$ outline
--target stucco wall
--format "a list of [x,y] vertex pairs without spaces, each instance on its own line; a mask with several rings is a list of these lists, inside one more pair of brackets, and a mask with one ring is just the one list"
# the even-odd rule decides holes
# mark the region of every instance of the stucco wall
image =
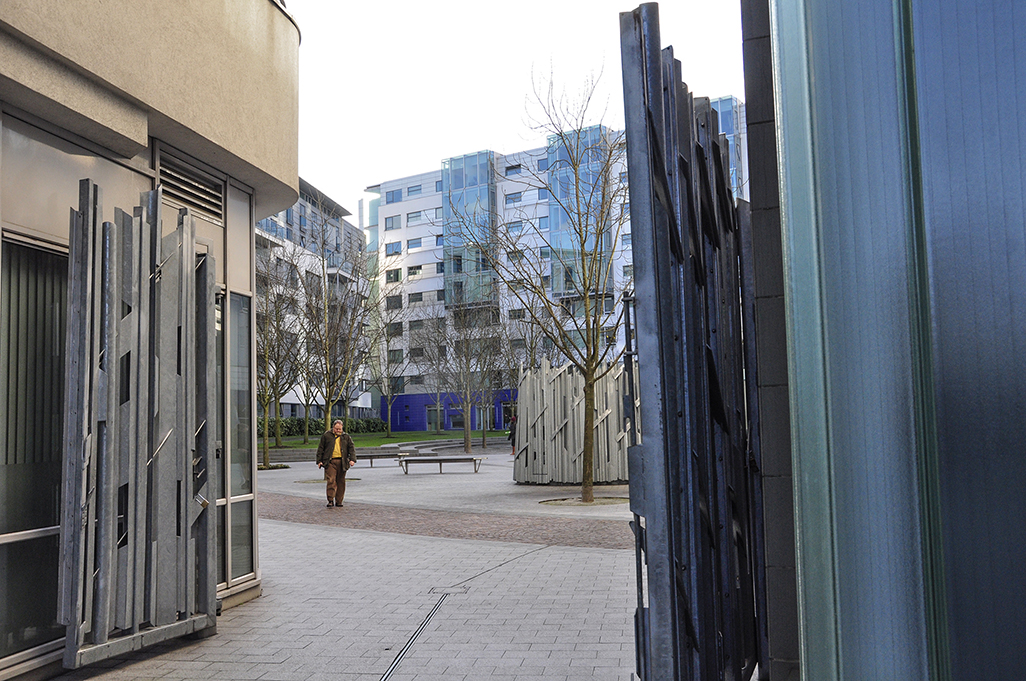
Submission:
[[255,188],[257,219],[294,203],[298,187],[298,64],[299,30],[290,17],[272,0],[205,0],[98,3],[93,0],[6,0],[0,4],[0,98],[102,144],[125,156],[132,156],[146,146],[148,134],[193,155]]

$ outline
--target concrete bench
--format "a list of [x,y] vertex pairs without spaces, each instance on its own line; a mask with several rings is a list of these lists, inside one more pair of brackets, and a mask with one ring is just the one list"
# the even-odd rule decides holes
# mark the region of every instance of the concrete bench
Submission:
[[452,456],[403,456],[396,459],[405,474],[408,474],[408,468],[411,463],[437,463],[439,466],[439,473],[442,473],[442,463],[473,463],[475,473],[479,471],[482,460],[488,457],[476,457],[469,455],[454,455]]

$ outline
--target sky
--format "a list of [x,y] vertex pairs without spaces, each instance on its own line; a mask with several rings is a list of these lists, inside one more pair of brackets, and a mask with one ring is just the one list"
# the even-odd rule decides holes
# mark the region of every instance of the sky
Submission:
[[[300,74],[299,174],[351,212],[350,222],[358,225],[357,204],[367,186],[439,168],[443,158],[487,149],[504,154],[544,145],[544,135],[529,128],[533,84],[549,80],[572,96],[591,78],[598,78],[590,124],[601,123],[620,129],[624,123],[620,58],[619,13],[637,8],[638,2],[603,0],[518,0],[514,3],[485,0],[377,0],[286,0],[287,8],[301,29]],[[662,47],[672,45],[690,91],[699,96],[716,97],[731,94],[744,100],[740,0],[676,0],[659,4]]]

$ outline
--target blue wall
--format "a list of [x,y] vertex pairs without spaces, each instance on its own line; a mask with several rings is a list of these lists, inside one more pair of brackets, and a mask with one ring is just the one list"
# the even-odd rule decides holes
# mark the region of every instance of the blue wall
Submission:
[[[436,394],[411,394],[398,396],[391,407],[391,431],[428,431],[428,407],[435,406]],[[454,428],[452,424],[453,417],[459,420],[460,414],[454,393],[442,394],[442,402],[445,413],[445,421],[442,427],[446,430],[462,430],[462,425]],[[497,394],[492,406],[495,416],[494,424],[498,427],[505,427],[503,416],[502,403],[512,400],[513,390],[503,390]],[[386,398],[381,397],[379,406],[381,419],[386,420],[388,415]],[[471,429],[478,429],[476,409],[471,409]]]

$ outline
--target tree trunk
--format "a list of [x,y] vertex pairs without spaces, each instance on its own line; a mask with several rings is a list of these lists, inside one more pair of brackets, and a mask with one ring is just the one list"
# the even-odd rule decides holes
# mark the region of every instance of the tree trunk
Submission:
[[268,441],[269,437],[269,423],[268,419],[269,405],[266,400],[263,405],[264,409],[263,438],[263,465],[266,467],[270,466],[269,455]]
[[482,425],[481,423],[482,431],[482,448],[486,448],[487,437],[487,433],[489,422],[490,412],[486,409],[482,409]]
[[281,433],[280,400],[280,396],[274,395],[272,404],[273,404],[275,416],[275,444],[276,448],[282,448]]
[[386,397],[386,438],[392,437],[391,424],[391,415],[392,401]]
[[582,462],[582,502],[589,503],[594,501],[593,485],[594,481],[594,437],[595,415],[595,384],[594,373],[585,376],[584,387],[584,424]]

